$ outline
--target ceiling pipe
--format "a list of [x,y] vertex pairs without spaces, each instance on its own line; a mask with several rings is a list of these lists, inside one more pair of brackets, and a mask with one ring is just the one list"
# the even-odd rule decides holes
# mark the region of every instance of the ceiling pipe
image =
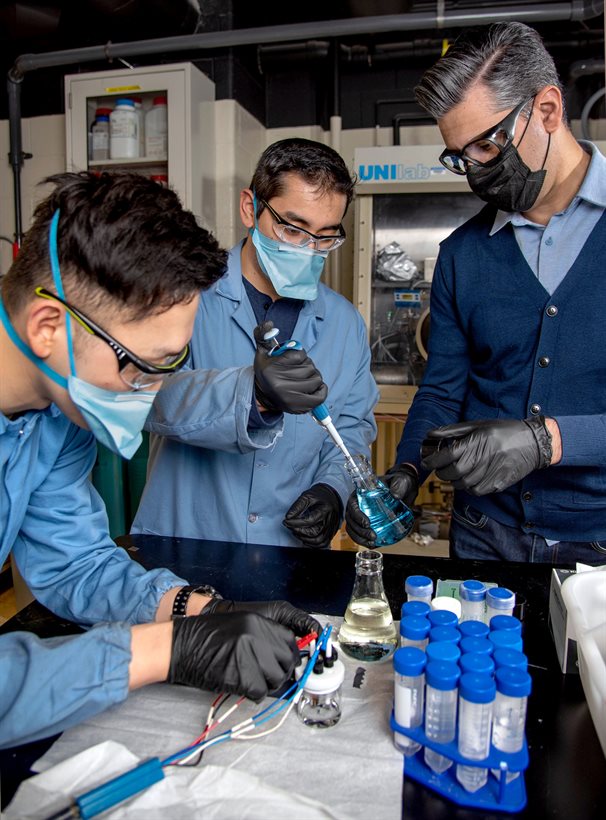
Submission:
[[203,33],[120,43],[109,42],[104,45],[19,56],[8,74],[9,115],[11,144],[9,156],[14,178],[15,198],[15,241],[19,246],[22,238],[20,190],[20,175],[24,157],[21,147],[21,123],[20,104],[21,82],[25,74],[36,69],[139,56],[224,48],[322,38],[338,38],[398,31],[413,31],[470,27],[506,21],[537,22],[570,21],[590,19],[603,13],[605,0],[570,0],[563,2],[522,4],[499,10],[469,9],[444,10],[439,16],[434,12],[419,12],[282,25]]

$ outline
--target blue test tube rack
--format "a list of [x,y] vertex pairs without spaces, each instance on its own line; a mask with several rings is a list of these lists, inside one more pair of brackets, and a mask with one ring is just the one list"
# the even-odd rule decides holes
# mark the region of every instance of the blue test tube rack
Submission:
[[[435,772],[424,763],[423,748],[410,757],[405,757],[405,775],[430,788],[461,806],[513,813],[521,811],[526,805],[527,799],[523,772],[527,768],[529,761],[526,739],[520,752],[510,754],[500,751],[491,746],[489,756],[482,760],[473,760],[465,757],[458,752],[457,738],[450,743],[442,744],[429,739],[421,727],[414,729],[402,727],[396,721],[392,710],[390,725],[392,729],[434,750],[452,760],[453,764],[446,772],[439,774]],[[476,792],[469,792],[463,788],[456,778],[456,763],[489,769],[487,783]],[[520,776],[506,783],[507,772],[520,772]],[[499,780],[492,774],[491,769],[500,770]]]

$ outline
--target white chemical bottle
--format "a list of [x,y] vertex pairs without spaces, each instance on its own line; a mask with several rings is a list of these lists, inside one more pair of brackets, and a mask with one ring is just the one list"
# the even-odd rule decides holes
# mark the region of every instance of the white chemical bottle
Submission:
[[110,159],[130,159],[139,157],[138,117],[134,102],[129,99],[118,99],[116,106],[110,116]]
[[105,160],[109,158],[110,122],[108,115],[98,115],[91,127],[92,140],[91,151],[91,160],[96,161]]
[[145,156],[151,159],[166,160],[168,157],[168,123],[167,100],[167,96],[157,96],[153,98],[153,106],[147,113],[145,117]]

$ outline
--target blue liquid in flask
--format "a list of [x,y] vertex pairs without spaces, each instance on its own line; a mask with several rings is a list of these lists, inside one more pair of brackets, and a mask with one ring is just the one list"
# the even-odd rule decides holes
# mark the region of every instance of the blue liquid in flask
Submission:
[[376,533],[376,546],[382,546],[391,545],[401,540],[411,532],[414,522],[414,516],[410,509],[400,500],[395,498],[381,481],[377,480],[377,488],[369,489],[356,488],[359,509],[369,518],[372,530]]

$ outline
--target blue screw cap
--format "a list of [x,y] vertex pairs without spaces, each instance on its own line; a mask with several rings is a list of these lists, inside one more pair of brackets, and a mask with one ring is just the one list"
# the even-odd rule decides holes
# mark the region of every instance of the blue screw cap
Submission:
[[471,652],[492,655],[495,647],[491,641],[486,638],[465,637],[461,640],[460,645],[462,653],[466,653]]
[[406,601],[401,608],[401,618],[408,616],[426,616],[431,610],[430,605],[423,601]]
[[455,689],[461,673],[457,665],[454,663],[442,661],[429,661],[426,668],[426,683],[435,689],[446,691]]
[[459,687],[459,691],[460,697],[470,702],[483,704],[492,702],[496,694],[496,686],[495,682],[489,675],[472,673],[466,673],[461,676]]
[[521,621],[516,617],[508,615],[495,615],[490,620],[490,630],[503,631],[510,631],[521,636],[522,628]]
[[493,656],[497,669],[504,667],[514,668],[526,672],[528,667],[528,660],[526,656],[523,652],[514,649],[504,648],[497,648],[494,652]]
[[468,637],[483,638],[487,638],[489,631],[489,627],[481,621],[464,621],[457,626],[463,638]]
[[486,597],[487,606],[488,605],[495,609],[511,609],[515,604],[515,593],[506,588],[500,587],[495,587],[487,590]]
[[436,642],[443,641],[458,644],[461,638],[461,633],[455,627],[445,626],[440,626],[436,627],[433,627],[429,633],[429,642]]
[[459,663],[462,673],[472,673],[492,676],[495,671],[495,663],[489,654],[470,653],[466,653],[461,656]]
[[427,661],[427,657],[423,651],[415,647],[404,647],[396,650],[393,657],[393,664],[395,673],[406,676],[415,676],[420,675],[424,672]]
[[400,635],[411,640],[421,641],[426,639],[431,629],[431,625],[427,618],[416,616],[406,616],[400,620]]
[[526,697],[530,694],[532,687],[532,681],[530,676],[527,672],[513,668],[503,667],[496,670],[496,683],[497,689],[501,694],[512,697]]
[[490,632],[488,640],[492,643],[495,649],[502,648],[514,649],[520,651],[523,649],[523,643],[521,637],[516,632],[497,630]]
[[454,613],[449,610],[441,609],[432,611],[426,616],[432,625],[432,627],[437,626],[457,626],[458,622],[458,619],[455,613]]
[[405,581],[405,591],[407,594],[427,596],[431,596],[433,593],[433,583],[429,577],[421,575],[414,575],[412,576],[408,576]]
[[428,662],[433,661],[438,661],[452,663],[457,663],[461,655],[461,651],[455,643],[445,642],[441,641],[428,644],[426,651]]
[[484,601],[486,597],[486,588],[483,582],[473,580],[466,580],[459,585],[459,598],[464,601],[475,602]]

